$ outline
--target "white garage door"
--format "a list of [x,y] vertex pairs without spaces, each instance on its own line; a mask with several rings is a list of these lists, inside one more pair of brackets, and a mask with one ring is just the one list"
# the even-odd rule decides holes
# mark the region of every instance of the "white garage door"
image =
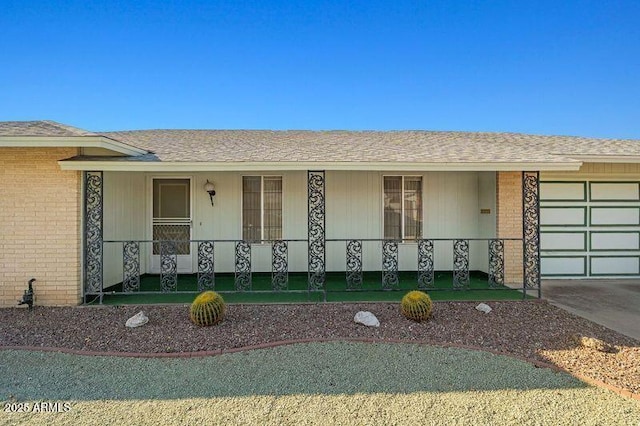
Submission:
[[636,181],[613,182],[597,181],[541,181],[540,186],[541,264],[541,273],[543,277],[640,277],[640,182]]

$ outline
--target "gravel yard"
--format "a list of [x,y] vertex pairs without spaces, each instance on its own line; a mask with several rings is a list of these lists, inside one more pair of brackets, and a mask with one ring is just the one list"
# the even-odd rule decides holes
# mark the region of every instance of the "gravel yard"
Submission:
[[[76,355],[33,351],[0,351],[0,367],[7,367],[0,379],[0,395],[9,392],[9,401],[30,404],[24,412],[0,412],[0,424],[50,425],[67,424],[170,425],[174,424],[257,425],[343,424],[348,425],[428,424],[601,425],[635,425],[640,419],[640,402],[585,384],[569,375],[512,358],[479,351],[411,344],[328,342],[296,344],[206,357],[170,359],[148,359]],[[41,412],[43,403],[60,403],[55,412]]]
[[[640,346],[639,342],[540,301],[489,303],[494,310],[488,314],[477,311],[473,302],[439,302],[434,304],[433,319],[424,323],[416,323],[401,317],[397,304],[383,303],[268,305],[229,305],[224,323],[214,327],[200,328],[190,323],[186,305],[126,306],[122,307],[104,306],[61,308],[36,307],[33,312],[18,308],[0,309],[0,346],[28,346],[65,348],[86,351],[136,352],[149,353],[175,353],[205,351],[222,351],[273,342],[303,339],[372,339],[378,341],[390,340],[476,347],[553,364],[570,372],[597,380],[639,395],[640,391]],[[612,353],[578,346],[573,338],[576,334],[600,339],[615,348]],[[380,328],[369,328],[353,323],[353,317],[359,310],[372,311],[381,322]],[[137,329],[129,329],[124,326],[126,319],[143,309],[149,318],[149,323]]]

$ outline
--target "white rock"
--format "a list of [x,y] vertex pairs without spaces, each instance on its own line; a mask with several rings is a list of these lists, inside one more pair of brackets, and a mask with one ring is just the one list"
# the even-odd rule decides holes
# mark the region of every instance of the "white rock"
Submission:
[[145,312],[141,311],[135,315],[127,320],[125,325],[128,327],[133,328],[141,326],[147,323],[149,319],[148,318],[144,313]]
[[381,322],[377,319],[375,315],[368,311],[359,311],[354,317],[354,321],[363,325],[371,327],[379,327]]
[[483,303],[479,303],[481,304],[477,305],[475,309],[476,309],[485,313],[488,313],[492,311],[492,308],[489,306]]

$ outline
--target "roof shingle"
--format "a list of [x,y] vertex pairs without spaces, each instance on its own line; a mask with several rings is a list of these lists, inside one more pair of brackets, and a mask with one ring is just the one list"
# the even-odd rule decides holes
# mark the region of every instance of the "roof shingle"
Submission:
[[370,162],[433,162],[446,163],[509,162],[568,162],[575,155],[625,155],[640,156],[640,140],[621,140],[558,136],[542,136],[513,133],[416,131],[275,131],[253,130],[145,130],[141,131],[108,132],[104,135],[155,153],[156,161],[187,162]]
[[[152,153],[144,155],[114,158],[113,161],[176,162],[215,162],[222,163],[237,162],[276,162],[397,163],[570,163],[583,156],[632,156],[640,160],[640,140],[602,139],[566,136],[544,136],[513,133],[427,131],[309,131],[297,130],[281,131],[259,130],[143,130],[94,133],[51,121],[0,122],[0,136],[48,136],[52,137],[103,136]],[[105,160],[105,158],[75,157],[76,160]]]
[[60,136],[64,137],[75,136],[95,136],[96,134],[78,128],[47,120],[41,120],[39,121],[10,121],[0,122],[0,136],[45,136],[53,137]]

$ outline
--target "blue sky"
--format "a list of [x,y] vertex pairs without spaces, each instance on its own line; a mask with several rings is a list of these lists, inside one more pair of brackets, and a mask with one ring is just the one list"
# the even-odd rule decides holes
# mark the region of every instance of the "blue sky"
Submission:
[[51,119],[94,131],[157,128],[292,129],[403,129],[499,131],[640,139],[640,1],[573,0],[537,1],[401,1],[187,1],[50,1],[4,0],[0,9],[0,120]]

